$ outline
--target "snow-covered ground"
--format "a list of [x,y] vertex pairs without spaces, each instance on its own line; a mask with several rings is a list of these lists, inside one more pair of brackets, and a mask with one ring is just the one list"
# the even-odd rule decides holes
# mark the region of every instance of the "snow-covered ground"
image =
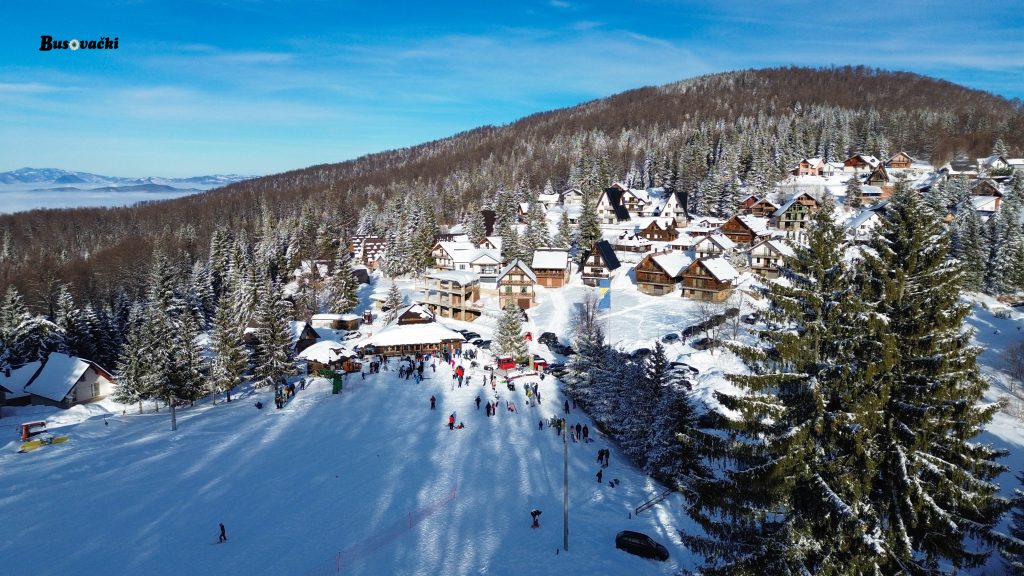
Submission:
[[[562,551],[562,439],[551,428],[538,429],[538,421],[563,413],[555,379],[522,378],[513,393],[498,384],[498,415],[489,419],[475,407],[475,398],[494,399],[490,386],[480,386],[484,371],[469,370],[470,386],[451,388],[451,367],[441,364],[420,384],[397,378],[394,359],[390,371],[349,380],[342,395],[332,395],[327,380],[317,380],[282,410],[274,409],[270,392],[240,396],[230,403],[178,411],[178,432],[170,432],[168,411],[122,414],[114,404],[105,403],[62,413],[33,406],[0,422],[8,443],[0,448],[0,506],[5,530],[0,545],[4,574],[336,574],[386,574],[667,574],[690,561],[675,531],[688,525],[676,495],[632,519],[632,510],[661,489],[622,460],[614,446],[599,438],[589,445],[569,443],[570,513],[569,552]],[[42,416],[44,411],[80,423],[52,430],[72,434],[71,442],[17,455],[14,429],[20,420]],[[623,528],[644,531],[668,547],[673,557],[666,564],[642,559],[614,549],[614,535]],[[596,450],[608,446],[613,451],[604,484],[596,483]],[[522,383],[539,381],[543,405],[528,408]],[[453,411],[466,428],[449,431],[445,420]],[[226,524],[229,543],[216,546],[218,522]],[[541,529],[529,528],[532,508],[542,509]],[[580,423],[593,424],[576,409],[567,417],[570,424]],[[505,401],[514,401],[519,413],[507,412]],[[428,409],[431,394],[438,398],[438,410]],[[619,487],[608,487],[608,479],[620,479]]]
[[[661,490],[600,437],[586,414],[574,409],[568,422],[588,424],[597,441],[586,445],[569,443],[570,533],[568,553],[562,548],[562,440],[551,428],[538,429],[538,422],[563,413],[557,380],[523,377],[513,393],[497,383],[498,415],[488,419],[474,404],[478,394],[485,403],[496,395],[481,383],[486,371],[469,368],[469,386],[452,388],[451,367],[439,364],[421,384],[398,379],[394,359],[389,372],[348,379],[343,394],[334,396],[326,380],[316,380],[281,411],[274,409],[270,392],[247,392],[230,403],[179,410],[179,431],[170,433],[167,409],[142,415],[109,402],[60,410],[42,407],[7,408],[0,423],[0,553],[4,573],[61,574],[126,573],[164,574],[247,573],[329,574],[669,574],[698,562],[680,543],[676,529],[693,530],[677,494],[636,517],[634,508]],[[701,320],[694,304],[675,293],[659,297],[640,295],[622,271],[614,278],[608,328],[611,340],[626,350],[652,346],[655,340]],[[974,314],[970,318],[986,374],[994,381],[990,401],[1011,395],[1001,351],[1024,339],[1024,316],[1019,309],[1002,319],[992,313],[1001,304],[973,294]],[[744,368],[728,351],[695,351],[688,340],[668,346],[670,357],[698,368],[694,396],[710,404],[713,391],[728,386],[723,375]],[[571,343],[570,315],[588,289],[577,282],[561,290],[540,290],[527,327],[536,336],[548,330]],[[1008,448],[1010,471],[1001,478],[1005,495],[1017,486],[1013,476],[1024,467],[1024,438],[1016,412],[1000,413],[980,440]],[[667,564],[641,559],[614,549],[614,534],[623,529],[642,530],[666,546],[672,555]],[[17,423],[45,417],[54,432],[71,434],[71,442],[17,455]],[[489,339],[495,319],[487,317],[473,323],[440,320],[450,327],[471,329]],[[522,383],[539,382],[544,404],[528,408]],[[596,451],[611,447],[611,465],[598,485]],[[542,509],[541,529],[530,529],[530,509]],[[453,411],[466,428],[449,431],[445,421]],[[361,287],[362,307],[370,304],[370,294],[386,285]],[[217,523],[226,524],[229,542],[217,546]],[[564,360],[534,341],[532,351],[555,360]],[[987,573],[1000,573],[999,558],[991,559]],[[438,398],[438,410],[428,409],[431,394]],[[515,402],[519,413],[507,412],[505,401]],[[622,484],[613,489],[606,481],[618,478]],[[411,283],[401,287],[411,297]]]

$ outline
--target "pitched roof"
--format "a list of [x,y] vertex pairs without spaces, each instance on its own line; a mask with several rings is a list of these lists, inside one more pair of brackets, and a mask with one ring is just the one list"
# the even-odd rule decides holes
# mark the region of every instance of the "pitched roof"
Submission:
[[62,402],[75,385],[90,367],[91,363],[76,357],[69,356],[61,353],[50,353],[42,369],[25,389],[28,393],[58,402]]
[[736,247],[736,243],[723,234],[717,233],[703,237],[693,244],[696,246],[704,242],[712,242],[725,251],[730,250]]
[[767,219],[747,214],[742,214],[735,217],[756,235],[760,236],[769,234],[768,223]]
[[763,244],[767,246],[784,257],[793,257],[795,253],[790,245],[785,242],[775,239],[770,239],[759,244]]
[[810,198],[820,205],[821,201],[810,192],[805,191],[796,194],[791,198],[776,211],[772,216],[779,217],[791,208],[801,197],[806,196]]
[[300,358],[317,362],[323,364],[328,364],[336,362],[344,358],[350,358],[357,355],[345,345],[340,342],[333,340],[323,340],[304,349],[298,356]]
[[607,240],[601,240],[596,242],[592,250],[587,251],[583,256],[584,263],[596,249],[604,263],[605,268],[610,271],[618,269],[621,265],[613,249]]
[[537,280],[536,275],[533,270],[522,261],[518,259],[514,259],[500,271],[497,277],[497,282],[500,282],[502,278],[514,269],[518,268],[535,283]]
[[7,398],[18,398],[26,395],[25,388],[38,373],[42,365],[40,361],[35,361],[10,370],[10,376],[6,376],[5,372],[0,372],[0,388],[5,389]]
[[678,277],[694,260],[682,252],[676,252],[672,252],[664,253],[651,256],[652,261],[656,264],[667,274],[671,277]]
[[567,250],[536,250],[533,257],[532,266],[533,269],[564,269],[568,267],[569,257]]
[[739,277],[738,271],[727,261],[723,258],[717,257],[715,258],[709,258],[697,261],[702,265],[720,282],[727,282]]

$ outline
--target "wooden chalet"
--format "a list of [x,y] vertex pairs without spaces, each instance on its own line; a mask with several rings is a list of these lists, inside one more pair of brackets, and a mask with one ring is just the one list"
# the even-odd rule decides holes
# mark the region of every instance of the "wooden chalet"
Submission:
[[536,276],[537,284],[550,288],[560,288],[569,282],[570,262],[568,251],[559,249],[540,249],[535,251],[531,267]]
[[[301,321],[289,321],[289,330],[293,346],[296,353],[300,352],[313,344],[319,339],[319,335],[316,331],[314,326],[309,322]],[[330,316],[341,316],[339,315],[327,315]],[[322,326],[329,327],[333,328],[333,326]]]
[[637,287],[640,292],[651,295],[660,296],[675,290],[681,278],[683,270],[690,265],[692,259],[680,252],[667,251],[646,255],[636,266],[634,271]]
[[793,256],[794,252],[784,241],[772,239],[761,241],[753,245],[749,251],[751,271],[768,279],[777,278],[780,274],[781,267],[785,264],[785,259]]
[[465,339],[463,335],[447,328],[435,322],[434,314],[421,305],[415,304],[400,309],[397,317],[380,330],[365,340],[364,351],[370,354],[382,354],[387,356],[404,355],[435,354],[460,350]]
[[748,215],[736,214],[729,219],[720,227],[720,232],[737,244],[748,246],[769,234],[766,220]]
[[902,151],[893,154],[885,164],[886,167],[892,169],[909,169],[913,165],[914,159],[908,154]]
[[623,195],[629,191],[622,184],[615,183],[603,191],[596,205],[597,212],[599,219],[602,224],[614,224],[618,222],[627,221],[631,218],[629,211],[623,203]]
[[756,217],[769,218],[780,207],[766,198],[764,198],[757,201],[745,210],[746,213]]
[[693,245],[693,250],[697,258],[707,258],[727,255],[733,252],[736,248],[736,244],[726,236],[717,233],[699,238]]
[[436,267],[441,270],[456,270],[455,262],[463,255],[477,248],[470,242],[438,242],[432,247],[431,252]]
[[678,225],[684,226],[688,224],[687,204],[687,193],[680,191],[670,192],[665,203],[660,212],[660,216],[665,217],[674,217]]
[[652,245],[651,241],[637,234],[623,231],[619,236],[610,241],[613,250],[619,252],[645,253],[651,250]]
[[970,188],[970,196],[993,196],[1003,198],[1004,194],[1000,186],[990,179],[983,179],[975,182]]
[[514,259],[499,272],[497,280],[499,300],[499,305],[503,310],[511,300],[521,309],[525,310],[530,308],[535,300],[534,286],[537,282],[537,276],[526,264],[518,259]]
[[578,188],[569,188],[561,193],[561,202],[564,207],[578,207],[583,205],[583,194]]
[[740,275],[731,264],[723,258],[707,258],[693,261],[682,273],[682,296],[691,299],[710,301],[724,301],[730,296],[733,288],[732,282]]
[[340,342],[332,340],[323,340],[307,348],[296,357],[307,362],[307,373],[312,374],[317,374],[324,370],[341,370],[347,372],[359,371],[361,366],[357,359],[356,353]]
[[861,154],[855,154],[844,161],[844,172],[851,172],[872,170],[880,164],[879,160],[873,156]]
[[659,217],[651,220],[649,224],[638,232],[638,236],[651,241],[664,242],[670,242],[676,240],[680,234],[676,228],[676,220],[671,217]]
[[56,352],[52,352],[30,378],[22,391],[28,394],[32,405],[42,405],[68,408],[72,405],[91,402],[102,399],[113,392],[115,379],[110,373],[92,361]]
[[793,238],[801,238],[809,224],[811,217],[820,207],[820,202],[809,193],[805,192],[796,195],[776,211],[772,217],[772,223],[788,237]]
[[792,175],[801,176],[821,176],[826,164],[823,159],[819,157],[802,159],[798,164],[791,172]]
[[621,265],[611,246],[607,240],[600,240],[588,251],[582,255],[581,276],[585,285],[593,287],[597,286],[600,280],[608,278],[614,270],[618,269]]
[[353,236],[351,241],[354,249],[354,259],[359,263],[366,266],[370,270],[375,270],[379,268],[386,249],[386,238],[373,236]]
[[737,204],[737,210],[744,214],[751,206],[758,202],[759,198],[755,195],[749,195]]

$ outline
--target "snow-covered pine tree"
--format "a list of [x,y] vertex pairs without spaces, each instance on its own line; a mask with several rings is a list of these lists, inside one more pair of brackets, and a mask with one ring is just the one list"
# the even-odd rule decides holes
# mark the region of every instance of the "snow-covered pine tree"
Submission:
[[386,311],[384,318],[385,324],[391,323],[396,317],[400,309],[405,303],[404,297],[398,289],[397,282],[393,280],[388,292],[383,306]]
[[953,222],[950,255],[961,262],[961,280],[964,290],[977,290],[981,288],[983,282],[986,258],[983,241],[981,221],[972,203],[968,201],[959,205],[959,209]]
[[663,347],[660,342],[656,342],[654,351],[646,358],[629,362],[632,368],[622,378],[620,412],[617,416],[617,434],[621,438],[619,443],[624,452],[640,467],[646,467],[649,456],[649,450],[655,430],[652,425],[667,381],[668,361]]
[[[696,447],[716,474],[690,478],[685,495],[690,516],[704,529],[704,533],[684,536],[685,544],[705,557],[702,574],[880,574],[876,563],[884,551],[872,540],[874,516],[864,501],[872,486],[864,471],[874,469],[869,454],[882,400],[872,382],[881,360],[881,350],[865,336],[864,324],[879,322],[863,307],[843,258],[845,230],[835,222],[832,196],[827,196],[820,211],[813,215],[805,245],[797,244],[782,273],[789,282],[768,284],[768,328],[759,332],[761,346],[733,346],[750,368],[750,372],[727,376],[743,394],[719,393],[716,398],[733,416],[715,413],[708,420],[712,429],[697,436]],[[713,438],[715,432],[729,443]]]
[[50,353],[59,351],[62,343],[62,335],[59,327],[45,317],[41,316],[30,316],[15,328],[11,338],[9,361],[11,365],[15,366],[35,361],[45,360]]
[[234,308],[230,298],[224,297],[219,303],[215,317],[211,341],[214,357],[211,368],[211,387],[214,405],[217,392],[223,392],[227,394],[227,400],[230,401],[230,390],[243,382],[249,355],[243,341],[244,327],[237,324]]
[[187,310],[180,316],[177,338],[179,342],[174,359],[174,369],[171,375],[172,385],[175,390],[175,397],[194,402],[205,394],[207,390],[208,363],[204,357],[202,349],[196,340],[200,335],[199,320],[191,310]]
[[887,553],[878,559],[882,573],[938,574],[950,568],[971,568],[985,563],[993,541],[993,530],[1010,503],[999,495],[994,479],[1007,468],[995,462],[1001,452],[975,439],[999,408],[998,404],[981,404],[988,385],[976,362],[979,349],[970,345],[971,333],[962,329],[971,306],[960,302],[961,266],[947,257],[949,242],[938,215],[929,208],[916,190],[898,186],[865,256],[863,292],[886,323],[874,330],[874,338],[885,345],[892,366],[875,377],[875,384],[884,394],[873,458],[871,500],[879,532],[877,540]]
[[564,249],[569,249],[572,245],[573,237],[571,224],[567,212],[563,210],[560,217],[556,236],[554,238],[554,247]]
[[720,441],[697,428],[697,412],[685,388],[670,379],[662,389],[652,422],[646,454],[647,460],[645,471],[660,482],[677,490],[687,489],[691,477],[703,478],[709,476],[710,472],[705,466],[697,448],[698,442],[708,444]]
[[[1006,576],[1024,576],[1024,491],[1018,487],[1013,491],[1009,537],[1003,537],[1000,546],[1000,553],[1003,559]],[[1024,474],[1017,474],[1018,485],[1024,485]]]
[[1004,158],[1008,158],[1008,153],[1007,148],[1002,138],[1000,137],[995,140],[993,147],[992,154]]
[[584,251],[591,249],[597,241],[601,239],[602,234],[600,221],[597,212],[596,204],[597,200],[590,194],[584,194],[583,203],[577,229],[577,236],[578,245],[581,249],[580,254]]
[[277,284],[268,283],[265,287],[265,292],[258,307],[256,316],[258,340],[254,365],[254,377],[258,386],[272,386],[294,373],[292,336],[288,322],[291,304],[282,298],[280,289]]
[[544,208],[535,195],[531,200],[527,215],[527,225],[525,233],[521,243],[522,247],[520,257],[525,262],[532,262],[534,252],[539,249],[551,245],[548,226]]
[[995,295],[1006,293],[1008,286],[1005,281],[1008,275],[1007,268],[1009,264],[1006,260],[1006,248],[1005,235],[1007,227],[1003,225],[999,212],[994,212],[984,224],[985,264],[983,282],[983,289],[986,294]]
[[343,238],[339,246],[331,283],[332,283],[331,311],[335,313],[350,313],[355,309],[358,303],[358,282],[353,273],[353,261],[348,249],[348,241]]
[[845,203],[846,207],[854,209],[860,209],[863,205],[863,192],[860,179],[856,173],[850,176],[847,182],[846,191],[846,199]]
[[93,358],[91,342],[87,333],[83,333],[80,313],[66,284],[62,284],[58,293],[53,322],[58,326],[60,339],[59,352],[73,356],[83,356],[89,359]]
[[115,372],[117,376],[113,398],[117,402],[127,405],[138,403],[139,414],[143,414],[143,402],[148,397],[150,381],[149,377],[150,367],[148,359],[148,349],[149,343],[145,335],[142,308],[133,308],[129,324],[127,338],[116,365]]
[[522,331],[521,311],[513,299],[509,299],[507,302],[497,326],[492,347],[496,356],[512,356],[518,364],[526,364],[530,359],[527,346]]
[[482,212],[475,204],[471,204],[468,209],[465,224],[465,231],[468,236],[470,241],[476,246],[481,245],[486,239],[486,226]]
[[570,357],[564,382],[566,386],[566,393],[587,411],[594,402],[597,384],[596,374],[603,368],[605,357],[605,338],[598,312],[598,298],[596,292],[588,291],[572,317],[573,344],[576,353]]

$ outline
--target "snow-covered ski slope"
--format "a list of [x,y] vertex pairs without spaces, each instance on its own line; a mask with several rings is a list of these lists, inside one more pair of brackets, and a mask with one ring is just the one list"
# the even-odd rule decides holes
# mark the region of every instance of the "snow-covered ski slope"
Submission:
[[[269,393],[236,398],[233,403],[179,410],[179,431],[170,433],[168,412],[110,416],[106,425],[101,414],[64,429],[72,434],[71,443],[17,455],[15,441],[0,450],[0,504],[4,528],[0,543],[4,574],[57,574],[667,574],[690,561],[675,532],[687,524],[677,495],[630,520],[631,510],[661,489],[623,461],[614,446],[602,441],[569,445],[570,505],[570,551],[555,553],[562,545],[563,445],[553,428],[538,429],[538,421],[564,412],[553,378],[540,382],[542,406],[527,407],[522,378],[513,393],[498,383],[498,414],[488,419],[474,398],[495,399],[490,387],[481,387],[482,371],[469,370],[471,385],[451,390],[450,366],[439,365],[422,384],[398,379],[394,359],[390,371],[349,380],[342,395],[331,395],[327,380],[317,380],[282,410],[276,410]],[[623,528],[644,531],[668,547],[673,556],[667,564],[639,558],[614,549],[614,535]],[[604,471],[604,484],[596,483],[596,452],[611,447],[611,465]],[[530,529],[530,510],[542,509],[541,529]],[[453,411],[466,428],[449,431],[446,420]],[[216,546],[219,521],[227,526],[228,543]],[[568,415],[569,424],[579,422],[593,425],[578,409]],[[0,421],[7,439],[16,419]],[[507,412],[505,400],[514,401],[519,413]],[[438,398],[437,411],[428,409],[431,394]],[[258,397],[265,403],[262,411],[253,407]],[[616,477],[622,483],[615,489],[607,484]]]
[[[552,429],[537,430],[538,420],[562,414],[560,394],[552,377],[540,383],[543,405],[527,408],[522,383],[511,393],[498,382],[499,414],[489,420],[473,401],[493,399],[491,388],[480,386],[483,371],[469,369],[471,386],[451,389],[451,370],[442,364],[421,384],[398,379],[394,359],[391,371],[350,380],[341,396],[331,396],[327,381],[317,381],[282,410],[274,410],[270,393],[249,394],[227,405],[203,406],[179,411],[179,431],[170,433],[167,409],[140,416],[105,402],[62,411],[40,407],[6,409],[0,427],[0,573],[7,574],[498,574],[669,574],[698,562],[679,542],[675,529],[693,529],[676,495],[631,519],[632,510],[661,489],[622,460],[615,446],[601,440],[584,446],[570,443],[570,548],[555,555],[562,543],[562,443]],[[613,288],[610,339],[626,349],[649,347],[663,334],[699,320],[690,303],[674,295],[650,298],[625,285]],[[972,293],[973,314],[969,319],[986,373],[993,381],[989,401],[1011,395],[1001,351],[1024,339],[1024,316],[1018,308],[1007,319],[995,316],[996,301]],[[685,343],[672,343],[669,354],[700,369],[693,395],[711,403],[713,390],[729,387],[723,374],[744,369],[736,357],[724,351],[695,351]],[[554,332],[569,342],[568,317],[586,289],[576,284],[561,290],[540,290],[527,330]],[[1010,471],[999,478],[1005,496],[1018,486],[1013,476],[1024,468],[1024,436],[1017,416],[1001,412],[978,440],[1007,448]],[[71,433],[71,443],[16,455],[18,422],[46,418],[54,432]],[[614,535],[622,529],[641,530],[665,545],[673,556],[667,564],[641,559],[614,549]],[[603,486],[596,483],[596,452],[604,446],[613,450]],[[490,335],[492,322],[445,323]],[[998,556],[974,574],[1002,573]],[[453,410],[466,429],[449,431],[445,421]],[[529,528],[532,508],[542,509],[541,529]],[[229,543],[216,546],[219,521],[226,525]],[[533,341],[532,351],[558,361],[564,360]],[[574,410],[568,421],[592,424],[584,414]],[[504,401],[513,400],[521,413],[507,413]],[[438,410],[429,411],[430,395],[438,397]],[[609,488],[607,480],[621,480],[619,488]],[[258,398],[266,405],[261,412],[253,407]]]

